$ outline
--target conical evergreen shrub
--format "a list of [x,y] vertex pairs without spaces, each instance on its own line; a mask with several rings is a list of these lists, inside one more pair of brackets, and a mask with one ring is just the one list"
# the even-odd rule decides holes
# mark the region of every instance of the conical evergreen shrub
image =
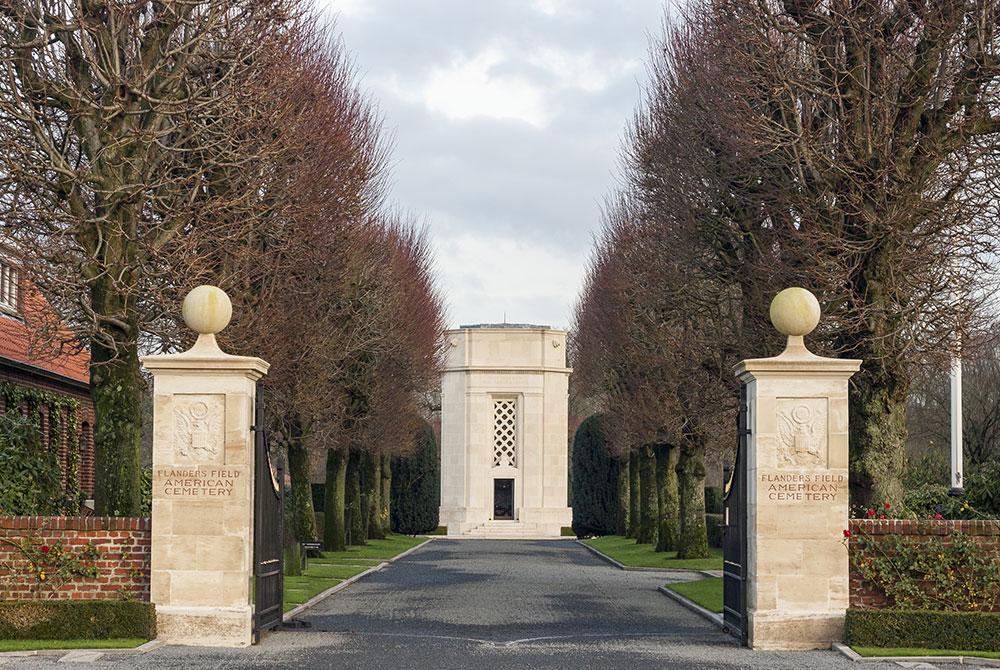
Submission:
[[573,530],[578,536],[595,535],[611,535],[616,533],[619,520],[619,462],[611,456],[603,430],[601,416],[596,414],[589,417],[580,425],[575,434],[572,453],[572,470]]
[[391,506],[390,513],[393,531],[410,535],[431,532],[438,528],[440,497],[440,464],[438,447],[432,427],[425,421],[415,434],[417,447],[414,453],[406,458],[397,458],[392,461],[391,486]]

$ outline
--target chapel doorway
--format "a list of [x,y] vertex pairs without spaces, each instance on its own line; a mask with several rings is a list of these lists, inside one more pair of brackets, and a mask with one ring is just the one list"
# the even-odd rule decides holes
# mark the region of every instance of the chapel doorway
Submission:
[[494,520],[514,520],[514,479],[494,479],[494,512],[493,516]]

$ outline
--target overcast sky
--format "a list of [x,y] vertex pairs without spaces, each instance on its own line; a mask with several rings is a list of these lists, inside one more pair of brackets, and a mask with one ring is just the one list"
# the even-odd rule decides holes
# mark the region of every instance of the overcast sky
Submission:
[[599,224],[601,199],[614,186],[621,134],[639,99],[649,34],[659,31],[664,0],[319,0],[329,9],[361,75],[361,84],[376,100],[394,137],[393,200],[429,224],[441,284],[447,299],[449,325],[506,320],[568,327],[594,233]]

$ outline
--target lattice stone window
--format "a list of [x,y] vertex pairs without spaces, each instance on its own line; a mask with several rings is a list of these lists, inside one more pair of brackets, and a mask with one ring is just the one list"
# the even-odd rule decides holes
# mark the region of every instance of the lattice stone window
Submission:
[[494,400],[494,447],[493,466],[502,466],[517,467],[516,458],[516,447],[517,413],[516,400],[512,399]]
[[19,278],[17,269],[0,258],[0,310],[15,313],[19,312]]

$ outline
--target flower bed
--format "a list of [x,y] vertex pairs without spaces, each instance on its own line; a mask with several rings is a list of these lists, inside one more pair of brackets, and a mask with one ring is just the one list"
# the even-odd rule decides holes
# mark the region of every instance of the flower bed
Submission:
[[150,570],[150,519],[137,518],[96,517],[0,517],[0,601],[19,600],[149,600]]
[[1000,612],[1000,520],[909,520],[872,518],[851,520],[849,536],[850,564],[850,603],[852,608],[869,609],[947,610],[977,612]]

